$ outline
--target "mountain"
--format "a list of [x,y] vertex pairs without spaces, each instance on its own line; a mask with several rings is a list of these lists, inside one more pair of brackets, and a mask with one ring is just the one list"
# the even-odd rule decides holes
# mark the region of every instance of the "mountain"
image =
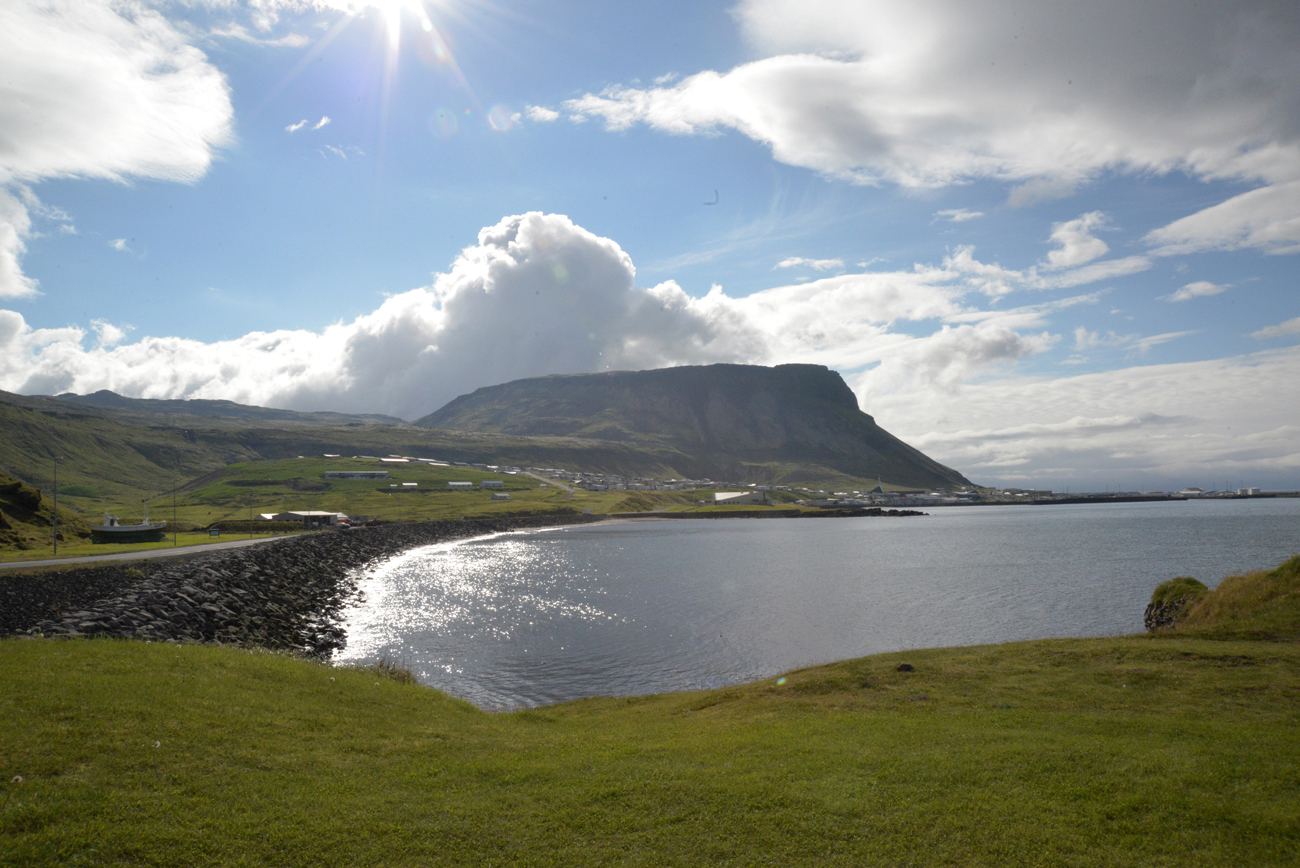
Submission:
[[971,484],[960,473],[937,462],[882,429],[858,407],[856,396],[838,374],[820,365],[755,366],[722,364],[531,378],[480,389],[458,398],[413,424],[434,429],[532,437],[570,437],[648,446],[681,454],[676,467],[680,475],[746,482],[797,483],[844,476],[916,487],[951,487]]
[[290,422],[314,425],[331,425],[355,423],[366,424],[402,424],[403,420],[396,417],[380,415],[359,415],[330,412],[303,412],[266,408],[221,400],[191,399],[144,399],[128,398],[106,389],[88,395],[62,394],[53,399],[81,408],[107,409],[140,414],[236,419],[254,421]]

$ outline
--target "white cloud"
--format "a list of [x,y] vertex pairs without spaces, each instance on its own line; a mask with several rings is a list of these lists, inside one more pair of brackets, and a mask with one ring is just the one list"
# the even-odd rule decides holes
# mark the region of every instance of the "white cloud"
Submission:
[[1106,484],[1134,490],[1196,484],[1208,487],[1242,479],[1269,487],[1295,487],[1300,476],[1300,432],[1294,408],[1300,405],[1300,348],[1283,351],[1187,363],[1133,367],[1066,378],[1012,377],[971,384],[952,394],[892,392],[879,396],[870,407],[880,424],[933,457],[959,469],[976,481],[1055,487],[1080,484],[1099,489]]
[[0,186],[0,298],[20,298],[40,295],[37,282],[23,273],[21,266],[22,257],[26,249],[26,240],[31,232],[31,221],[28,209],[23,202]]
[[983,212],[969,210],[964,208],[958,209],[946,209],[935,212],[933,216],[935,220],[944,220],[956,223],[965,222],[984,216]]
[[132,326],[120,327],[101,319],[91,321],[91,325],[98,337],[98,343],[101,348],[108,348],[116,345],[125,339]]
[[1217,284],[1207,281],[1197,281],[1185,285],[1181,288],[1168,296],[1163,296],[1162,299],[1171,302],[1181,302],[1201,297],[1207,297],[1219,294],[1231,288],[1230,284]]
[[798,267],[805,267],[823,271],[844,268],[844,262],[840,259],[808,259],[800,257],[788,257],[779,262],[774,268],[783,269]]
[[476,387],[536,374],[693,363],[807,361],[848,368],[881,363],[894,371],[900,351],[917,358],[927,381],[950,384],[980,363],[1020,357],[1043,344],[1039,338],[1020,340],[1013,329],[1042,316],[998,314],[974,325],[959,324],[929,343],[891,332],[892,324],[962,315],[964,287],[951,285],[956,274],[943,270],[838,275],[732,298],[718,286],[701,298],[690,297],[673,281],[638,290],[631,260],[613,241],[593,235],[562,216],[530,213],[488,227],[432,285],[389,298],[373,313],[316,332],[280,331],[209,344],[176,338],[145,337],[133,343],[101,339],[98,348],[83,347],[84,329],[31,330],[17,313],[7,312],[0,387],[19,392],[93,391],[104,388],[135,396],[224,398],[263,405],[389,412],[413,419]]
[[318,130],[329,124],[331,121],[328,116],[322,116],[321,118],[312,128],[313,131]]
[[525,111],[529,119],[535,122],[552,122],[556,120],[560,117],[560,113],[554,110],[540,106],[527,106]]
[[1133,350],[1140,354],[1145,354],[1153,347],[1184,337],[1195,335],[1197,331],[1184,331],[1164,333],[1150,336],[1143,336],[1139,334],[1120,335],[1110,330],[1104,335],[1081,326],[1074,330],[1075,350],[1087,350],[1103,346],[1116,348]]
[[1151,260],[1144,256],[1131,256],[1122,258],[1093,263],[1067,271],[1056,272],[1045,276],[1035,275],[1035,284],[1041,288],[1066,288],[1098,282],[1142,272],[1150,269],[1152,265]]
[[1202,210],[1148,233],[1146,240],[1154,246],[1155,255],[1175,255],[1210,250],[1234,250],[1250,248],[1274,254],[1300,253],[1300,180],[1289,183],[1266,186],[1236,196],[1224,202]]
[[311,42],[310,38],[302,34],[291,33],[279,38],[264,38],[253,35],[243,25],[233,22],[229,22],[224,25],[208,31],[206,35],[210,37],[236,39],[243,42],[264,47],[277,48],[298,48],[306,46]]
[[308,123],[307,119],[303,119],[298,122],[285,127],[286,131],[292,134],[303,128]]
[[1108,220],[1101,211],[1094,211],[1082,215],[1077,219],[1054,224],[1050,238],[1060,247],[1048,253],[1048,268],[1057,269],[1080,266],[1109,252],[1109,246],[1103,241],[1092,234],[1094,230],[1104,227]]
[[1263,2],[1199,6],[1193,11],[1175,0],[1143,4],[1113,2],[1047,7],[1025,0],[923,0],[903,6],[881,0],[749,0],[735,14],[755,46],[773,55],[723,72],[705,71],[669,87],[615,87],[565,103],[574,112],[601,118],[614,130],[642,123],[672,134],[699,134],[730,128],[769,145],[778,160],[857,181],[936,187],[985,177],[1060,186],[1083,181],[1106,169],[1164,172],[1181,169],[1203,177],[1290,179],[1300,175],[1295,119],[1300,67],[1293,61],[1298,22],[1294,6]]
[[1010,208],[1026,208],[1041,202],[1067,198],[1075,193],[1079,182],[1076,178],[1040,177],[1019,184],[1012,188],[1008,195],[1007,203]]
[[1267,327],[1258,331],[1251,333],[1250,337],[1257,339],[1268,339],[1293,335],[1300,335],[1300,317],[1296,317],[1274,326]]
[[119,238],[110,241],[108,244],[113,249],[120,252],[129,252],[130,249],[125,238]]
[[1260,0],[1218,5],[1167,0],[1136,4],[1122,0],[1046,5],[1028,0],[921,0],[903,5],[885,0],[743,0],[732,12],[760,59],[723,71],[711,70],[650,87],[615,85],[564,103],[572,118],[600,118],[611,131],[642,124],[673,135],[714,135],[733,130],[768,146],[776,160],[856,183],[931,188],[988,179],[1014,184],[1006,201],[1014,208],[1071,195],[1081,185],[1108,172],[1166,174],[1179,171],[1203,180],[1232,179],[1269,185],[1149,233],[1160,254],[1248,247],[1279,253],[1300,251],[1300,58],[1300,5]]
[[21,271],[21,259],[31,227],[27,203],[2,189],[25,191],[25,184],[51,178],[79,177],[118,180],[135,177],[191,182],[206,172],[216,148],[229,141],[232,109],[224,76],[157,12],[139,4],[82,3],[71,0],[13,0],[0,5],[0,176],[0,298],[35,294],[37,285]]
[[[91,392],[103,388],[134,396],[221,398],[269,406],[390,413],[414,419],[477,387],[534,375],[719,362],[827,364],[845,374],[867,409],[890,431],[977,480],[1052,484],[1053,479],[1090,479],[1098,466],[1150,475],[1242,471],[1263,484],[1300,469],[1295,407],[1300,405],[1300,348],[1233,359],[1142,367],[1056,380],[1015,374],[1020,363],[1060,343],[1049,322],[1062,310],[1098,301],[1099,292],[1001,311],[970,307],[970,273],[946,264],[903,271],[837,275],[734,298],[716,286],[702,298],[690,297],[673,281],[638,289],[632,260],[615,242],[589,233],[562,216],[529,213],[489,226],[432,285],[390,297],[372,313],[316,331],[261,332],[210,344],[177,338],[145,337],[128,344],[125,327],[92,322],[98,341],[91,347],[87,328],[34,329],[13,311],[0,311],[0,388],[25,393]],[[1104,335],[1084,330],[1073,337],[1079,347],[1110,345],[1133,353],[1190,334]],[[1265,332],[1300,333],[1300,319]],[[1014,273],[969,259],[969,267]]]

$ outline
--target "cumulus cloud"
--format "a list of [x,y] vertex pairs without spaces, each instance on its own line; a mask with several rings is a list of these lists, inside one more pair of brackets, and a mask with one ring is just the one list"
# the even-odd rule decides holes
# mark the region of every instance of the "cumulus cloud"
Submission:
[[108,244],[113,249],[120,252],[129,252],[130,249],[125,238],[119,238],[110,241]]
[[144,397],[218,397],[265,405],[390,411],[410,418],[429,412],[456,395],[480,386],[534,374],[652,366],[663,363],[758,359],[767,357],[763,336],[720,290],[695,300],[671,282],[645,290],[635,288],[632,261],[614,242],[592,235],[563,217],[533,213],[509,218],[480,232],[478,245],[468,248],[432,285],[388,298],[375,312],[316,332],[296,330],[252,333],[237,339],[208,344],[179,338],[149,337],[123,345],[118,333],[101,326],[99,346],[85,347],[85,329],[32,329],[15,311],[0,312],[0,385],[26,393],[88,392],[103,388]]
[[1099,211],[1092,211],[1074,220],[1054,224],[1050,238],[1059,248],[1048,253],[1048,268],[1055,269],[1080,266],[1109,252],[1109,246],[1103,241],[1092,234],[1095,230],[1105,226],[1107,221],[1106,215]]
[[1257,339],[1268,339],[1296,335],[1300,335],[1300,317],[1296,317],[1274,326],[1267,327],[1250,334],[1250,337]]
[[844,262],[840,259],[810,259],[799,257],[789,257],[780,261],[774,268],[781,269],[804,267],[822,271],[844,268]]
[[558,119],[560,116],[559,112],[542,106],[526,106],[526,113],[529,119],[536,122],[552,122]]
[[1196,298],[1217,295],[1231,288],[1231,284],[1217,284],[1207,281],[1197,281],[1186,285],[1169,295],[1161,298],[1170,302],[1182,302]]
[[616,86],[566,102],[573,113],[602,119],[611,130],[642,124],[673,134],[708,134],[731,128],[768,145],[778,160],[854,181],[929,188],[987,177],[1026,184],[1026,196],[1060,191],[1106,170],[1167,172],[1181,169],[1198,176],[1290,180],[1300,176],[1296,121],[1300,68],[1293,60],[1300,20],[1293,6],[1262,1],[1227,5],[1201,4],[1192,10],[1176,0],[1136,5],[1120,1],[1050,7],[1027,0],[923,0],[903,6],[883,0],[746,0],[734,12],[755,47],[771,55],[724,72],[704,71],[667,87]]
[[31,231],[29,204],[13,192],[41,179],[75,177],[121,180],[134,177],[190,182],[206,172],[216,148],[229,141],[232,111],[226,80],[207,58],[157,12],[137,4],[82,3],[71,0],[14,0],[0,5],[0,168],[0,296],[17,297],[36,293],[36,283],[21,272],[21,258]]
[[85,329],[32,330],[17,313],[6,312],[0,335],[0,388],[27,393],[108,389],[135,396],[224,398],[262,405],[387,412],[411,418],[428,413],[455,396],[482,386],[531,375],[720,362],[813,362],[844,368],[878,365],[892,378],[911,365],[922,380],[949,388],[980,366],[1023,357],[1049,345],[1046,336],[1020,337],[1016,329],[1040,324],[1042,313],[1008,312],[946,327],[932,339],[915,339],[891,330],[898,321],[938,320],[969,315],[959,274],[942,269],[839,275],[733,298],[716,286],[702,298],[691,297],[672,281],[639,289],[630,257],[613,241],[589,233],[563,216],[534,213],[510,217],[485,230],[432,285],[388,298],[375,312],[319,331],[278,331],[209,344],[176,338],[146,337],[132,343],[100,324],[98,345],[87,349]]

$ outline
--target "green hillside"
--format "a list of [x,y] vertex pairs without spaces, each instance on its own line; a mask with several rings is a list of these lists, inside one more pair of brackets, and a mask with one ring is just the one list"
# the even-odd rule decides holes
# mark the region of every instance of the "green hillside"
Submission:
[[872,418],[859,409],[856,397],[838,374],[818,365],[747,366],[723,364],[642,371],[541,377],[487,387],[458,398],[414,424],[432,429],[535,437],[568,436],[680,452],[676,469],[681,475],[748,482],[802,484],[834,476],[922,487],[951,487],[971,484],[960,473],[936,462],[879,427]]
[[[52,499],[42,492],[0,471],[0,550],[13,549],[23,551],[51,546],[54,534],[54,505]],[[90,537],[89,524],[64,504],[59,504],[58,536],[60,541],[82,541]]]

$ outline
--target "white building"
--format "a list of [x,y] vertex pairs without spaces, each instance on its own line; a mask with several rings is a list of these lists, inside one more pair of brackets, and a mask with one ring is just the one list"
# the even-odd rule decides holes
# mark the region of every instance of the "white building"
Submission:
[[765,491],[754,490],[756,491],[729,492],[717,491],[714,498],[715,504],[735,505],[740,504],[766,504]]
[[449,481],[447,484],[449,490],[471,490],[473,487],[473,483],[469,481]]
[[324,475],[325,479],[385,479],[389,478],[389,471],[326,471]]
[[483,489],[500,489],[504,488],[505,484],[503,481],[497,480],[483,480],[479,482],[479,487]]
[[339,521],[348,519],[347,514],[326,511],[305,510],[301,511],[288,511],[271,515],[269,520],[276,521],[300,521],[306,526],[320,526],[337,525]]

